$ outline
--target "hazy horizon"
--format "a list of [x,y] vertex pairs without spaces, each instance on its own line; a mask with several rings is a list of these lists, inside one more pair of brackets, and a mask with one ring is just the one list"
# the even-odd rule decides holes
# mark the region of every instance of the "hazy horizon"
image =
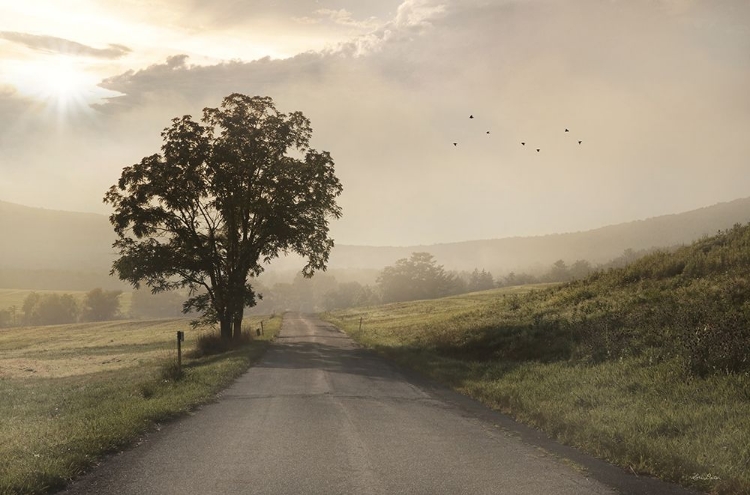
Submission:
[[340,201],[345,216],[332,224],[331,235],[339,245],[407,246],[583,231],[614,224],[687,211],[748,196],[750,139],[750,4],[741,0],[570,1],[534,0],[471,1],[391,0],[375,4],[337,0],[244,6],[224,0],[207,4],[193,0],[174,0],[150,6],[134,0],[97,2],[77,0],[64,7],[50,0],[0,5],[0,111],[7,118],[0,120],[0,200],[46,209],[109,214],[101,199],[126,166],[160,150],[160,133],[172,118],[216,106],[231,92],[272,96],[281,112],[300,110],[312,120],[313,147],[331,152],[345,190]]

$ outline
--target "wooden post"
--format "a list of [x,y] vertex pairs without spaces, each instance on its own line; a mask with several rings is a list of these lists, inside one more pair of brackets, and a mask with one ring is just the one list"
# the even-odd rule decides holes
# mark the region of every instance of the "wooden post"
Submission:
[[260,321],[261,329],[261,335],[265,334],[264,333],[264,331],[263,320]]
[[181,373],[181,342],[183,338],[183,332],[179,331],[177,333],[177,356],[178,372]]
[[362,329],[362,322],[363,318],[361,317],[360,316],[359,325],[359,329],[360,333]]

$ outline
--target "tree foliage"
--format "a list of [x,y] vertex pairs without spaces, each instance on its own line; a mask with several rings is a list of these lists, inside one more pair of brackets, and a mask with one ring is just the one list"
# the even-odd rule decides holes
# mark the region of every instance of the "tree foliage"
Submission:
[[469,277],[467,284],[467,290],[471,292],[487,290],[491,289],[495,287],[495,282],[491,273],[483,269],[480,271],[475,268]]
[[404,258],[397,261],[394,265],[385,267],[377,281],[384,303],[389,302],[436,298],[460,292],[459,282],[454,275],[446,273],[442,265],[437,264],[432,254],[425,252],[414,252],[409,259]]
[[81,317],[82,321],[106,321],[114,319],[118,316],[120,291],[105,291],[100,288],[95,288],[87,293],[83,301],[81,312]]
[[25,299],[23,304],[24,322],[29,325],[47,325],[72,323],[77,321],[79,310],[78,306],[74,298],[69,294],[60,294],[56,293],[44,294],[32,292]]
[[340,283],[336,288],[326,293],[323,300],[323,306],[328,310],[332,310],[348,308],[358,306],[374,305],[379,303],[379,299],[370,286],[365,286],[355,281]]
[[194,309],[202,313],[204,321],[220,324],[222,338],[239,337],[244,308],[254,305],[256,295],[248,279],[263,272],[263,265],[283,253],[295,252],[308,260],[302,272],[308,277],[325,268],[334,241],[328,237],[329,219],[340,217],[341,211],[335,200],[343,189],[334,172],[334,163],[329,153],[312,149],[309,145],[312,131],[309,120],[300,112],[279,113],[269,97],[251,97],[235,93],[225,98],[219,108],[205,108],[200,123],[188,115],[174,120],[162,133],[163,143],[160,153],[145,157],[139,163],[124,169],[118,183],[110,188],[104,200],[116,210],[110,218],[118,238],[114,245],[119,254],[112,271],[137,288],[144,282],[154,293],[187,287],[190,295],[182,307],[186,312]]

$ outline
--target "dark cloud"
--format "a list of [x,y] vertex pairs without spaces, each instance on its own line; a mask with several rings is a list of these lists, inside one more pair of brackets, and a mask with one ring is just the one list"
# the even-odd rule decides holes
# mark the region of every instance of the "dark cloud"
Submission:
[[178,55],[168,58],[164,64],[155,64],[139,71],[130,71],[104,80],[99,86],[124,94],[96,107],[107,113],[153,104],[170,106],[170,102],[193,102],[188,108],[203,108],[199,105],[214,105],[222,97],[234,92],[253,94],[267,94],[277,92],[280,87],[291,84],[315,84],[329,68],[325,65],[326,56],[310,51],[285,60],[273,60],[267,57],[250,62],[231,61],[211,66],[191,66],[187,55]]
[[34,50],[68,55],[81,56],[87,56],[99,58],[112,59],[119,58],[131,52],[129,48],[123,45],[113,44],[108,45],[108,48],[95,48],[73,41],[57,37],[16,32],[4,31],[0,31],[0,38],[26,46]]

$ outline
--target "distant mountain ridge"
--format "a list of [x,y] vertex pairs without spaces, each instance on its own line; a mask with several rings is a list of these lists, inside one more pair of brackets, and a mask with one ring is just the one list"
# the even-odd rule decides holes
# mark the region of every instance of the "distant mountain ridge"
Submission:
[[678,214],[665,215],[578,232],[528,237],[518,237],[402,247],[336,246],[331,256],[330,268],[381,268],[416,251],[426,251],[433,254],[439,263],[452,270],[471,270],[475,268],[484,268],[496,274],[538,266],[548,267],[560,258],[568,263],[581,259],[594,263],[605,263],[622,254],[625,249],[638,250],[688,244],[706,235],[713,235],[719,230],[727,229],[738,223],[745,224],[750,222],[750,198],[743,198]]
[[[329,269],[378,270],[417,251],[431,252],[440,264],[451,270],[487,269],[497,276],[510,271],[527,270],[536,266],[545,268],[560,258],[569,263],[582,258],[596,264],[606,262],[620,255],[629,247],[635,250],[684,244],[736,224],[750,222],[750,198],[744,198],[678,214],[666,215],[579,232],[529,237],[518,237],[399,247],[336,245],[330,257]],[[38,271],[51,270],[100,274],[105,281],[115,255],[111,246],[116,237],[106,215],[68,212],[29,207],[0,201],[0,288],[10,283],[9,273],[14,272],[13,279],[17,279],[19,271],[32,270]],[[304,265],[298,257],[275,259],[268,271],[298,270]]]
[[337,246],[331,256],[330,266],[337,268],[381,268],[416,251],[427,251],[434,255],[438,262],[453,270],[470,270],[476,267],[488,269],[496,274],[540,265],[546,267],[560,259],[569,262],[582,259],[595,263],[604,263],[622,254],[624,250],[630,248],[636,250],[688,244],[706,235],[712,235],[737,223],[745,224],[750,222],[750,198],[743,198],[681,213],[665,215],[578,232],[525,237],[518,237],[402,247]]
[[62,211],[31,207],[0,201],[0,268],[19,269],[89,271],[109,270],[115,254],[111,246],[116,237],[106,215]]

